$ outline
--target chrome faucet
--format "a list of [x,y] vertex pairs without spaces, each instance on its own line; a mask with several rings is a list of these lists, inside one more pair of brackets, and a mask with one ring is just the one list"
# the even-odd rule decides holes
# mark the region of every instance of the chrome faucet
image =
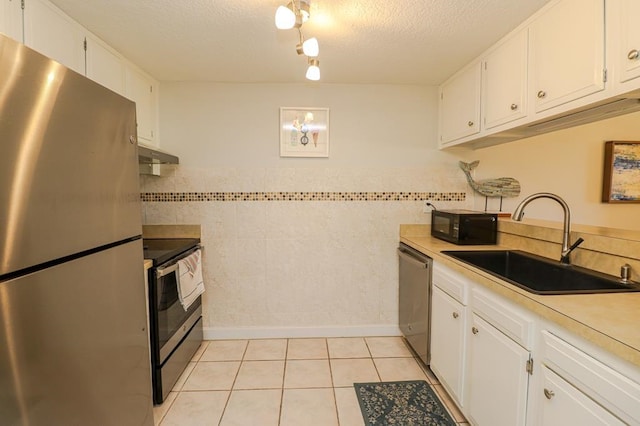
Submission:
[[512,215],[512,219],[518,221],[522,221],[525,206],[535,199],[542,198],[548,198],[554,200],[560,204],[563,209],[564,215],[562,245],[560,262],[564,264],[570,264],[570,253],[585,240],[579,238],[569,247],[570,233],[570,209],[566,202],[560,197],[554,194],[542,192],[533,194],[527,197],[517,206]]

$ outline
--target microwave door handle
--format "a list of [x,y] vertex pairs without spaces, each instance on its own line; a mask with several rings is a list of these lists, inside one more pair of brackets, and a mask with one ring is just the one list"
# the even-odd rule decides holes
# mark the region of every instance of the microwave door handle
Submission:
[[162,276],[168,275],[175,272],[178,268],[178,264],[176,263],[172,265],[167,267],[162,268],[158,268],[156,271],[156,277],[159,278],[164,277]]

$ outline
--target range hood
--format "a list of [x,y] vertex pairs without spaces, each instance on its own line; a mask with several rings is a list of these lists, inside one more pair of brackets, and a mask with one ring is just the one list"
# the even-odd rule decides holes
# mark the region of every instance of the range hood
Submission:
[[178,157],[163,151],[147,146],[138,143],[139,170],[141,174],[160,176],[161,174],[161,165],[166,164],[179,164],[179,159]]

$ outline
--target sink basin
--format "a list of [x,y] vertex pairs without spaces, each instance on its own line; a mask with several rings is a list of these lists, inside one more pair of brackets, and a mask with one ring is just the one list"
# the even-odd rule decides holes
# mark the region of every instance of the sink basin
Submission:
[[477,268],[535,294],[553,295],[568,294],[627,292],[635,292],[640,291],[640,285],[636,283],[623,283],[616,277],[573,265],[564,265],[559,262],[522,251],[514,250],[480,250],[476,251],[443,251],[442,254],[452,257]]

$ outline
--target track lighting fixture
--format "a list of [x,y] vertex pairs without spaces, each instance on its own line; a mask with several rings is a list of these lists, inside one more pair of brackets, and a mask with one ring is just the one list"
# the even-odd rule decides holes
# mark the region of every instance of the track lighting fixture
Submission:
[[319,53],[319,45],[317,39],[314,37],[307,40],[305,40],[298,44],[296,49],[298,54],[303,54],[309,57],[317,57]]
[[317,59],[309,58],[308,60],[309,66],[306,72],[306,78],[313,81],[317,81],[320,79],[320,75],[319,60]]
[[319,54],[319,45],[318,40],[314,37],[305,40],[301,28],[304,23],[310,18],[310,0],[293,0],[285,6],[279,6],[276,11],[275,18],[276,27],[283,30],[297,28],[300,40],[295,49],[299,55],[303,54],[308,57],[309,66],[306,75],[307,79],[317,81],[320,77],[319,61],[316,59]]

